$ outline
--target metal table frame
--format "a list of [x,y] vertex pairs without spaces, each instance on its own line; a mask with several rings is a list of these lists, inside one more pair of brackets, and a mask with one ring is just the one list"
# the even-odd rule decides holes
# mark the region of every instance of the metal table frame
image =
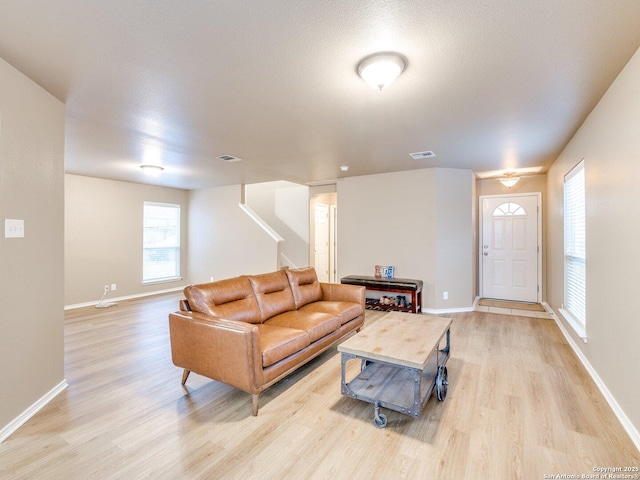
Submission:
[[[439,349],[442,337],[428,358],[423,369],[409,367],[379,360],[373,360],[364,354],[357,355],[341,351],[341,393],[346,396],[374,404],[374,422],[377,427],[382,428],[386,425],[386,416],[380,412],[380,406],[405,414],[419,417],[432,392],[436,390],[438,400],[443,401],[446,396],[448,385],[448,377],[446,365],[450,355],[450,328],[443,334],[447,339],[444,348]],[[351,380],[347,382],[346,375],[346,366],[349,361],[361,359],[361,372]]]

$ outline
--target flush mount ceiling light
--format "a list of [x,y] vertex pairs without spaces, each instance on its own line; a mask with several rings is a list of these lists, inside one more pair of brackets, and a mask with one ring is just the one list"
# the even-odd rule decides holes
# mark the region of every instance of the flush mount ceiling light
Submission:
[[519,180],[519,177],[514,177],[514,173],[510,172],[511,173],[505,173],[504,177],[499,178],[500,183],[508,188],[511,188],[517,184]]
[[140,167],[144,172],[146,174],[150,176],[156,177],[160,175],[160,174],[164,169],[162,166],[145,164],[146,165],[141,165]]
[[347,172],[349,170],[349,166],[348,165],[344,165],[340,167],[340,170],[343,172]]
[[382,90],[389,85],[401,74],[405,67],[406,63],[405,57],[397,53],[391,52],[381,52],[366,57],[358,64],[358,74],[370,85],[375,89]]

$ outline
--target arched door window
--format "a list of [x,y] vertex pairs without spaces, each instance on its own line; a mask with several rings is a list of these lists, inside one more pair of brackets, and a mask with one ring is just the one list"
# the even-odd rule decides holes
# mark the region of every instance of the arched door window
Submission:
[[506,202],[497,206],[491,215],[495,217],[500,216],[526,216],[527,214],[526,210],[522,206],[517,203],[513,202]]

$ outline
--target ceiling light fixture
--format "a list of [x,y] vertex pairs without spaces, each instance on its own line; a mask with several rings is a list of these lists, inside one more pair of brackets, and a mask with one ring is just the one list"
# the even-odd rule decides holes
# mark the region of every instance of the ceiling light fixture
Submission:
[[145,164],[146,165],[141,165],[140,167],[144,172],[145,174],[150,176],[155,177],[159,176],[160,174],[164,169],[162,166]]
[[520,178],[518,177],[514,177],[514,173],[510,172],[511,173],[505,173],[504,177],[499,178],[500,183],[508,188],[511,188],[517,184]]
[[349,166],[348,165],[344,165],[340,167],[340,170],[343,172],[347,172],[349,170]]
[[405,57],[397,53],[391,52],[381,52],[365,57],[359,64],[357,70],[361,78],[375,89],[382,90],[393,82],[402,72],[406,65]]

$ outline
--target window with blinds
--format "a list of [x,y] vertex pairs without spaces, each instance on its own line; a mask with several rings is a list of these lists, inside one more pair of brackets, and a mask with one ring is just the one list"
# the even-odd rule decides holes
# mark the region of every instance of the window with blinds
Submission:
[[143,237],[143,283],[158,282],[174,280],[180,277],[180,205],[149,202],[144,202]]
[[585,176],[584,159],[565,176],[564,189],[564,243],[565,275],[565,301],[563,314],[579,335],[586,340],[586,239],[585,216]]

